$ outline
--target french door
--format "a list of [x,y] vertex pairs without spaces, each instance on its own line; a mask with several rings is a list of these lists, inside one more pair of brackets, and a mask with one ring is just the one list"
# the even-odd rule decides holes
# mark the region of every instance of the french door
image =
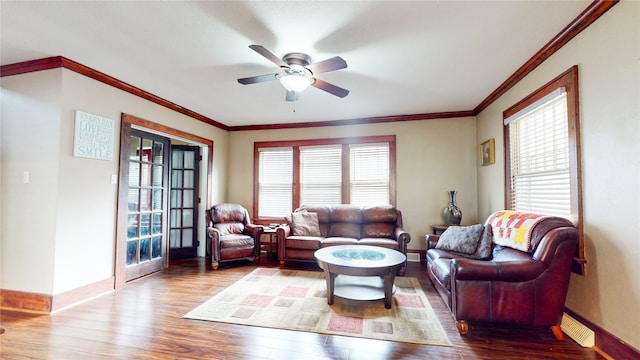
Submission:
[[131,280],[155,272],[164,268],[167,261],[166,241],[167,203],[170,141],[168,138],[134,129],[131,129],[128,160],[127,221],[126,252],[126,281]]
[[180,145],[171,145],[171,173],[169,237],[169,259],[193,258],[197,256],[198,242],[197,238],[198,232],[199,180],[200,148],[196,146]]

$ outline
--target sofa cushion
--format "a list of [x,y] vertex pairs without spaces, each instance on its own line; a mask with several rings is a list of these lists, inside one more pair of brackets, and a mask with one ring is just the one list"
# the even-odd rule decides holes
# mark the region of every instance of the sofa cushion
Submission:
[[334,223],[330,224],[329,232],[328,237],[343,237],[359,239],[361,237],[361,233],[360,224],[356,223],[338,222],[339,223]]
[[291,228],[293,236],[319,236],[321,235],[319,227],[318,215],[315,213],[304,211],[300,212],[295,212],[291,214]]
[[440,237],[436,245],[436,249],[446,250],[469,255],[475,253],[485,227],[481,224],[476,225],[468,226],[451,226],[444,231]]
[[224,223],[216,223],[212,226],[219,230],[221,236],[223,236],[229,234],[241,234],[244,232],[245,226],[242,222],[228,222]]
[[235,222],[239,222],[244,223],[248,215],[245,208],[238,204],[230,203],[221,203],[213,206],[210,210],[210,214],[211,220],[215,223]]
[[381,238],[395,238],[394,230],[395,232],[395,223],[368,223],[363,226],[363,232],[362,236],[366,237]]
[[398,243],[396,240],[389,238],[363,238],[358,241],[359,246],[360,245],[366,245],[383,247],[395,250],[398,250]]
[[353,238],[343,237],[329,237],[324,239],[323,239],[321,243],[321,247],[324,247],[338,245],[356,245],[358,244],[358,240]]
[[329,216],[329,222],[336,223],[340,223],[344,222],[349,223],[354,223],[359,225],[363,222],[362,212],[361,208],[356,206],[346,205],[335,205],[331,210]]
[[254,238],[251,236],[239,234],[229,234],[220,237],[220,245],[221,249],[231,248],[248,247],[246,246],[252,247],[254,243]]
[[384,206],[370,206],[363,208],[362,212],[363,216],[363,223],[391,223],[395,224],[397,220],[397,211],[394,206],[388,205]]
[[305,249],[312,250],[316,250],[320,248],[320,243],[324,238],[320,237],[300,236],[289,236],[284,240],[286,248]]

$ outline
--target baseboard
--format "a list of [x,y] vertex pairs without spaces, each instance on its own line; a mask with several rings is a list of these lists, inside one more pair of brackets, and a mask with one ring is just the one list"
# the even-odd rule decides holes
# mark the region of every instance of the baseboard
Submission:
[[52,296],[50,295],[9,290],[1,289],[0,292],[0,308],[27,312],[44,313],[49,313],[51,310]]
[[426,252],[425,250],[415,249],[407,249],[407,260],[409,261],[416,262],[420,262],[426,260]]
[[26,312],[43,313],[51,313],[91,299],[110,291],[114,291],[114,277],[109,278],[75,289],[56,295],[52,295],[0,289],[0,308]]
[[594,350],[601,354],[603,356],[608,359],[640,359],[640,350],[636,349],[599,326],[586,319],[568,308],[565,308],[565,312],[575,319],[595,332],[595,343]]

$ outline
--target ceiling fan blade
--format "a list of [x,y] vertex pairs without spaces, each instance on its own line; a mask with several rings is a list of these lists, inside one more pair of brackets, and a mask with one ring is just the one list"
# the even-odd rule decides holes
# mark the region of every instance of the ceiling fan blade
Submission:
[[288,101],[297,101],[298,99],[298,93],[294,91],[287,91],[285,100]]
[[261,45],[251,45],[248,47],[257,52],[277,65],[281,67],[284,67],[289,68],[289,65]]
[[311,64],[305,67],[309,70],[314,74],[318,74],[341,69],[347,68],[347,64],[345,60],[339,56],[337,56],[326,60]]
[[349,94],[349,90],[339,87],[324,81],[316,78],[314,83],[311,85],[313,86],[320,89],[339,97],[343,98],[347,96]]
[[268,74],[262,75],[243,78],[237,79],[238,82],[245,85],[259,83],[269,81],[276,80],[276,75],[278,75],[274,73],[272,74]]

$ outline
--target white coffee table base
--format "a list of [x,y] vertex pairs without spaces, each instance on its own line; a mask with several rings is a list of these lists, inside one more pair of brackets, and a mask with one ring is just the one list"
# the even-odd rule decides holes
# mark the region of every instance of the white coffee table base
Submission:
[[[354,300],[379,300],[385,298],[383,278],[376,276],[359,276],[339,275],[335,278],[334,295],[342,298]],[[393,284],[392,293],[393,295],[396,291],[396,286]]]

